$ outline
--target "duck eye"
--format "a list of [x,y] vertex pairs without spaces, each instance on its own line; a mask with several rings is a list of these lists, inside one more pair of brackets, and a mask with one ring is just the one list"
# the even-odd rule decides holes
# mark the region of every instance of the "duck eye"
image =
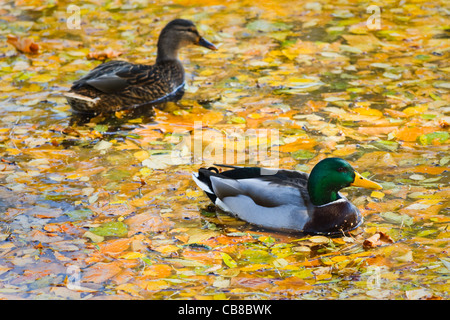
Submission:
[[338,172],[342,172],[341,173],[346,171],[347,170],[343,167],[339,167],[337,170]]

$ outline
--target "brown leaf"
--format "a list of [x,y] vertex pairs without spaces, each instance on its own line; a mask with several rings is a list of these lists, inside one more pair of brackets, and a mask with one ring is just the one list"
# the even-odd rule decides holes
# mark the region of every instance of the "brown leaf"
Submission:
[[[268,290],[275,293],[277,292],[289,295],[296,295],[301,293],[305,291],[311,290],[313,287],[307,282],[302,279],[293,276],[280,280],[273,281],[274,285]],[[321,277],[327,280],[330,275],[326,273],[326,277]]]
[[39,49],[39,45],[35,43],[32,39],[26,38],[20,38],[16,36],[12,35],[7,35],[7,42],[12,45],[19,51],[25,53],[38,53]]
[[172,227],[173,223],[167,219],[163,218],[157,214],[150,212],[138,214],[129,218],[124,221],[129,227],[129,229],[132,234],[140,232],[160,232],[169,230]]
[[260,277],[261,278],[243,277],[235,277],[231,279],[231,285],[235,287],[239,287],[252,288],[252,290],[266,290],[273,286],[272,281],[272,280],[273,279]]
[[372,248],[383,245],[388,243],[392,243],[394,242],[392,238],[388,235],[383,232],[380,231],[365,240],[364,239],[363,246],[366,248]]
[[116,255],[121,254],[121,253],[129,248],[132,239],[126,238],[123,239],[116,239],[110,240],[106,242],[97,244],[101,253],[107,254],[110,255]]
[[50,233],[46,233],[39,230],[32,230],[28,235],[30,240],[33,241],[37,241],[41,243],[49,243],[63,240],[63,238],[54,234]]
[[100,262],[86,269],[83,275],[83,282],[87,282],[102,283],[113,277],[123,270],[120,266],[120,262],[114,261],[115,262],[106,263]]
[[116,51],[112,49],[108,49],[104,51],[101,51],[91,52],[87,55],[87,59],[99,60],[102,61],[108,59],[112,59],[117,57],[123,54],[123,52]]
[[90,209],[94,212],[99,215],[114,216],[126,216],[134,212],[135,208],[127,203],[109,203],[105,205],[103,205],[98,203],[95,205],[88,206],[89,210]]

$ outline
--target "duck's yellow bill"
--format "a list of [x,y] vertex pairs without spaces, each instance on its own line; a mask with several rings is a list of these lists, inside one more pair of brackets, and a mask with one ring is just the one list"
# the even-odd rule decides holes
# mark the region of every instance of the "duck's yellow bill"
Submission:
[[352,186],[361,187],[365,188],[378,190],[382,189],[382,186],[370,180],[365,178],[362,176],[357,172],[355,172],[355,177],[354,182],[350,184]]

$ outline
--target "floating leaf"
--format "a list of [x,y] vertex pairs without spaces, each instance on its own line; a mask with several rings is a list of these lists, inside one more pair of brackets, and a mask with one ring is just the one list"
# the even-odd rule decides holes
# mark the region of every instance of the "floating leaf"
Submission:
[[446,142],[450,137],[450,133],[443,131],[439,131],[431,133],[425,134],[424,134],[418,137],[418,140],[420,144],[425,145],[438,144],[442,144]]
[[106,150],[110,148],[111,148],[112,144],[113,143],[105,140],[101,140],[101,141],[97,143],[94,147],[95,150]]
[[389,222],[406,226],[411,226],[413,223],[413,218],[406,214],[400,214],[393,212],[384,212],[379,214],[384,219]]
[[410,262],[414,261],[413,258],[412,251],[410,250],[404,254],[400,256],[395,257],[394,259],[400,262]]
[[84,209],[73,210],[65,213],[67,215],[73,220],[84,220],[90,217],[94,214],[92,211],[92,210],[86,208]]
[[292,25],[281,22],[273,22],[265,20],[257,20],[250,22],[245,26],[249,29],[253,31],[268,32],[287,30],[292,28]]
[[273,261],[273,265],[277,268],[282,268],[286,267],[289,263],[286,259],[282,258],[279,258]]
[[7,35],[7,42],[12,45],[19,51],[25,53],[38,53],[39,49],[39,45],[37,44],[32,40],[28,38],[20,38],[16,36],[12,35]]
[[144,258],[145,256],[146,255],[140,252],[127,252],[119,257],[119,258],[124,259],[135,259]]
[[168,254],[179,251],[181,249],[177,246],[173,245],[168,244],[170,245],[165,245],[154,247],[152,247],[152,250],[154,250],[164,254]]
[[316,244],[327,244],[331,241],[330,240],[328,237],[322,236],[313,236],[309,238],[308,239],[308,240]]
[[294,159],[297,160],[305,160],[313,158],[315,155],[316,154],[312,152],[307,150],[299,150],[297,151],[296,151],[291,154]]
[[226,253],[222,252],[219,254],[221,254],[223,261],[229,268],[236,268],[237,266],[237,264],[235,260],[229,255]]
[[128,228],[126,224],[122,222],[118,221],[109,221],[111,222],[106,222],[101,225],[101,226],[94,228],[90,229],[89,231],[99,236],[107,237],[108,236],[114,236],[121,237],[126,236],[128,232]]
[[418,233],[417,234],[418,237],[424,237],[428,236],[437,232],[438,230],[433,229],[429,229],[427,230],[423,230]]
[[373,191],[370,196],[374,198],[376,198],[380,199],[384,198],[385,194],[383,192],[377,191]]
[[114,49],[109,48],[104,51],[100,51],[91,52],[87,55],[87,59],[93,59],[102,61],[108,59],[113,59],[123,54],[123,52],[112,50]]
[[383,245],[394,242],[391,237],[383,232],[378,232],[376,233],[370,237],[364,240],[363,245],[366,248],[371,248]]
[[83,270],[83,281],[90,282],[99,283],[103,283],[110,279],[119,273],[122,269],[120,266],[120,262],[116,261],[111,262],[107,263],[100,262],[93,265]]
[[88,231],[86,231],[83,235],[83,237],[89,238],[91,241],[96,242],[102,242],[104,241],[104,237],[96,234],[92,232]]
[[448,270],[450,273],[450,261],[444,260],[446,259],[439,258],[440,260]]
[[383,116],[382,112],[376,109],[365,107],[361,107],[357,108],[354,108],[353,111],[359,113],[357,114],[372,116],[377,117],[381,117]]

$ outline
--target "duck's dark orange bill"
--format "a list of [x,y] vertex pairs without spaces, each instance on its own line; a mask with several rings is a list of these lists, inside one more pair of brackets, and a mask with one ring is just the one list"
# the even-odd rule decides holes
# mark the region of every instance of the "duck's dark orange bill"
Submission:
[[197,45],[202,46],[209,49],[213,50],[217,50],[217,47],[213,44],[210,42],[206,40],[202,37],[201,36],[197,44]]

